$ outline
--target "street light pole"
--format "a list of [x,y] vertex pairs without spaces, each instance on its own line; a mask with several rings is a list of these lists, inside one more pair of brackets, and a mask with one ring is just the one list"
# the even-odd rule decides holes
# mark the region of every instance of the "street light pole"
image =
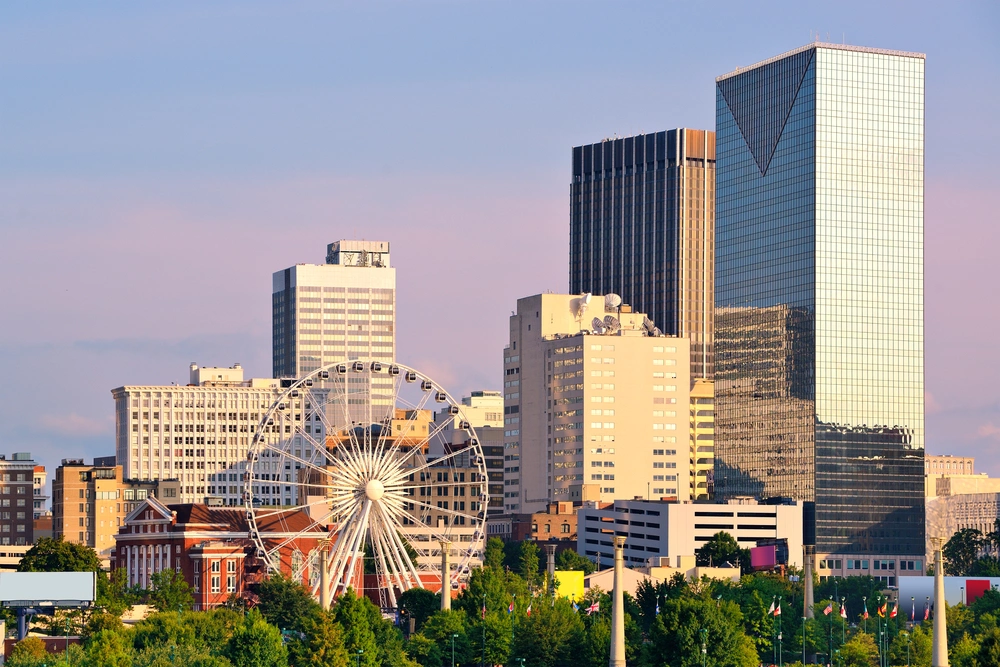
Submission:
[[707,647],[706,643],[707,635],[708,630],[703,628],[699,630],[701,638],[702,667],[706,667],[707,653]]
[[485,667],[485,659],[486,621],[485,615],[486,607],[486,596],[484,593],[483,598],[483,615],[482,621],[483,625],[482,632],[482,656],[481,667]]
[[452,634],[451,637],[452,659],[452,667],[455,667],[455,640],[458,636],[458,634]]
[[357,667],[360,667],[361,663],[361,657],[363,653],[363,649],[358,649],[356,653],[357,657]]

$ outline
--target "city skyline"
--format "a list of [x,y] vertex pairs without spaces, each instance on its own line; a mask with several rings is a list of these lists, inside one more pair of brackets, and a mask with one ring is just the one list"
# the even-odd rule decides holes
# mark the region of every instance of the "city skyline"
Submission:
[[[1000,473],[1000,393],[986,380],[1000,365],[1000,352],[991,344],[990,271],[985,252],[996,245],[995,200],[985,159],[998,140],[985,115],[995,93],[972,90],[998,62],[984,27],[995,23],[995,10],[964,8],[933,30],[884,8],[861,22],[861,4],[781,19],[753,35],[737,7],[725,32],[726,47],[678,71],[614,82],[614,67],[590,73],[622,95],[641,79],[647,88],[625,108],[606,100],[565,124],[566,113],[579,99],[579,77],[544,91],[576,66],[529,42],[537,30],[555,25],[555,9],[531,9],[538,25],[522,28],[516,47],[493,41],[463,64],[421,42],[415,62],[439,66],[439,74],[421,79],[409,66],[397,75],[381,56],[311,87],[305,72],[261,73],[262,86],[246,80],[245,69],[208,45],[210,31],[230,18],[262,39],[269,11],[183,8],[171,17],[136,9],[116,16],[74,13],[70,18],[124,36],[86,47],[67,18],[9,9],[1,52],[8,124],[20,130],[5,138],[0,226],[6,239],[3,311],[32,326],[7,327],[0,342],[0,368],[20,381],[4,387],[1,437],[10,451],[30,451],[52,471],[61,457],[110,454],[114,445],[112,387],[183,382],[186,363],[225,366],[241,361],[251,377],[270,375],[269,273],[301,262],[322,263],[322,246],[341,237],[390,240],[400,277],[398,358],[441,379],[453,394],[499,387],[504,321],[520,295],[566,290],[568,150],[597,137],[676,127],[712,128],[714,76],[808,42],[810,28],[846,35],[849,43],[927,52],[927,376],[927,452],[976,455],[985,471]],[[358,130],[312,145],[284,125],[310,99],[325,109],[332,101],[328,88],[354,96],[357,110],[337,120]],[[141,45],[136,37],[151,18],[205,19],[189,39],[192,50],[213,65],[197,76],[189,57],[166,58],[163,40]],[[461,140],[478,132],[482,117],[503,137],[488,139],[493,161],[449,147],[424,159],[446,127]],[[399,155],[368,150],[362,136],[396,124],[378,146],[396,145]],[[342,19],[371,31],[384,15],[354,8]],[[225,42],[247,57],[258,53],[254,39],[230,34]],[[436,301],[460,306],[462,326],[447,324]],[[128,54],[151,66],[149,82],[139,86]],[[611,12],[595,7],[592,16],[571,27],[594,30]],[[451,20],[475,24],[492,10],[466,8]],[[390,92],[409,97],[408,114],[384,106]],[[35,47],[14,37],[52,26]],[[486,110],[505,94],[517,102],[503,114]],[[51,392],[53,376],[65,384],[58,401],[37,401]],[[238,107],[251,109],[251,119],[225,127]],[[304,58],[319,38],[308,30],[311,40],[287,58]],[[306,14],[299,5],[284,16],[293,25]],[[618,20],[637,18],[638,9],[615,9]],[[188,120],[189,132],[156,133]],[[947,39],[948,28],[983,39]],[[54,103],[67,94],[74,119]],[[313,133],[320,118],[306,114],[305,126]],[[974,363],[985,377],[970,377],[965,369]],[[508,65],[492,54],[517,53]],[[414,89],[421,80],[431,88],[425,96]],[[466,95],[458,113],[447,107]],[[389,27],[412,17],[405,10]],[[369,120],[358,112],[382,109]],[[561,31],[553,44],[568,45]]]

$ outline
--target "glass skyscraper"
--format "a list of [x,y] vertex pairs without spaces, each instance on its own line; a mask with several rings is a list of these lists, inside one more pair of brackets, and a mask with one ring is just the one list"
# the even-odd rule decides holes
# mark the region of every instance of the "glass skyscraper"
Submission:
[[716,459],[715,490],[718,496],[785,496],[815,502],[817,551],[821,575],[873,574],[886,580],[921,568],[924,553],[923,464],[924,437],[923,320],[923,189],[924,55],[818,42],[717,78],[716,251]]
[[691,340],[691,372],[693,378],[711,378],[712,373],[715,164],[715,135],[710,130],[678,129],[612,139],[572,148],[570,251],[570,293],[617,294],[637,312],[644,312],[662,332]]

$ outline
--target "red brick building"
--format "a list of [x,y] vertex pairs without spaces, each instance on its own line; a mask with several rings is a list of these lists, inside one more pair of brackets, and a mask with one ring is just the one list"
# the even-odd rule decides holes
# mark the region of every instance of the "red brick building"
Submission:
[[[191,504],[164,505],[150,496],[128,515],[116,537],[116,545],[111,554],[112,569],[126,569],[128,584],[149,588],[151,575],[169,568],[181,573],[193,590],[196,610],[210,609],[222,605],[233,595],[252,599],[247,587],[266,576],[266,566],[251,537],[245,509]],[[325,527],[317,526],[303,511],[285,512],[277,510],[257,522],[269,550],[279,548],[281,572],[290,577],[297,572],[303,584],[309,586],[319,579],[320,547],[328,535]]]

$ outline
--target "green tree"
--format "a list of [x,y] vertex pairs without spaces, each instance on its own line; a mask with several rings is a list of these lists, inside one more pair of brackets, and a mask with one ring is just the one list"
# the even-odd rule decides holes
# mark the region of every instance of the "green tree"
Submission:
[[956,643],[949,640],[949,662],[952,667],[980,667],[978,661],[980,647],[978,642],[965,633]]
[[945,560],[944,566],[945,574],[955,576],[965,576],[978,558],[984,544],[984,538],[982,532],[976,529],[967,528],[958,531],[951,537],[942,549],[942,553]]
[[349,667],[348,655],[344,643],[343,628],[333,620],[332,615],[325,611],[308,617],[301,625],[301,632],[305,636],[305,640],[293,640],[288,643],[290,663],[298,667]]
[[138,602],[139,596],[137,589],[129,587],[127,581],[127,571],[123,568],[117,568],[109,574],[101,571],[97,575],[97,585],[96,606],[103,608],[106,612],[119,617],[129,608]]
[[579,658],[578,650],[585,642],[584,624],[569,602],[563,598],[559,598],[552,605],[542,602],[532,606],[532,616],[525,616],[517,622],[511,654],[514,659],[525,659],[526,663],[535,667],[566,667],[576,664]]
[[67,542],[60,538],[41,538],[23,556],[18,566],[18,572],[97,572],[101,570],[100,559],[94,550],[85,546]]
[[50,659],[43,640],[37,637],[28,637],[15,644],[5,663],[6,667],[39,667]]
[[457,665],[473,662],[480,652],[474,649],[469,639],[465,613],[455,610],[448,611],[438,611],[429,618],[420,633],[441,647],[446,657],[446,662],[450,663],[452,639],[454,639],[455,656]]
[[105,629],[100,631],[88,641],[85,651],[88,667],[129,667],[133,664],[134,650],[128,634],[124,632]]
[[399,597],[397,603],[402,616],[414,619],[415,631],[419,631],[430,616],[440,609],[441,603],[440,595],[423,588],[412,588],[402,593]]
[[651,667],[697,667],[701,664],[702,636],[700,631],[704,630],[706,665],[713,667],[755,667],[758,663],[758,656],[753,644],[742,629],[742,614],[735,603],[694,597],[681,597],[668,600],[661,607],[661,613],[651,627],[649,635],[649,642],[644,649],[644,662]]
[[406,652],[409,657],[423,667],[441,667],[444,661],[444,656],[440,646],[434,641],[420,633],[414,633],[406,643]]
[[304,585],[280,574],[274,574],[256,585],[256,592],[259,600],[257,608],[268,622],[282,630],[303,631],[302,625],[307,619],[314,618],[321,612],[321,607]]
[[247,614],[242,625],[236,629],[226,646],[225,654],[234,667],[285,667],[288,663],[287,651],[283,645],[280,631],[268,623],[258,611],[254,609]]
[[845,603],[849,614],[848,622],[859,623],[863,613],[865,603],[869,606],[869,614],[874,615],[873,601],[880,595],[883,588],[881,583],[872,576],[852,576],[848,577],[831,577],[815,586],[815,600],[834,600],[835,596],[839,605],[841,598],[847,598]]
[[878,649],[874,638],[869,634],[861,632],[856,634],[841,646],[839,655],[842,667],[875,667],[878,660]]
[[484,566],[499,570],[503,568],[504,552],[504,542],[499,538],[495,537],[491,537],[487,542],[484,555]]
[[[231,667],[232,663],[225,657],[213,655],[209,650],[202,646],[166,644],[146,648],[135,654],[134,663],[135,667]],[[76,666],[81,663],[75,661]]]
[[383,623],[380,612],[367,598],[359,597],[350,588],[338,597],[332,610],[334,618],[344,629],[344,644],[352,664],[357,665],[357,654],[361,651],[360,667],[380,667],[382,663],[380,656],[380,649],[376,635],[376,627]]
[[1000,576],[1000,559],[993,556],[982,556],[973,562],[968,571],[968,576],[979,577],[993,577]]
[[159,611],[163,612],[181,610],[189,610],[193,606],[194,600],[190,587],[181,574],[172,569],[165,569],[151,575],[150,580],[152,589],[149,593],[149,603]]
[[520,549],[519,566],[519,573],[526,583],[529,590],[534,590],[538,585],[540,580],[539,575],[539,571],[540,563],[538,546],[532,541],[526,540],[521,543]]
[[588,558],[579,554],[575,550],[568,549],[560,552],[556,555],[556,569],[563,571],[571,571],[578,570],[583,571],[586,576],[592,573],[597,569],[595,563]]
[[979,650],[977,654],[977,660],[979,665],[986,666],[1000,665],[1000,629],[995,627],[990,630],[979,637]]
[[898,665],[906,665],[908,655],[910,667],[930,667],[932,656],[932,638],[930,634],[922,629],[920,625],[915,625],[910,632],[904,631],[897,634],[893,640],[889,650],[891,664]]
[[88,639],[105,630],[122,633],[125,629],[120,616],[105,612],[99,612],[91,615],[84,627],[82,635],[84,639]]
[[750,572],[750,550],[740,548],[734,537],[725,531],[719,531],[696,552],[696,561],[699,566],[725,567],[727,563],[734,567],[739,567],[742,572]]

